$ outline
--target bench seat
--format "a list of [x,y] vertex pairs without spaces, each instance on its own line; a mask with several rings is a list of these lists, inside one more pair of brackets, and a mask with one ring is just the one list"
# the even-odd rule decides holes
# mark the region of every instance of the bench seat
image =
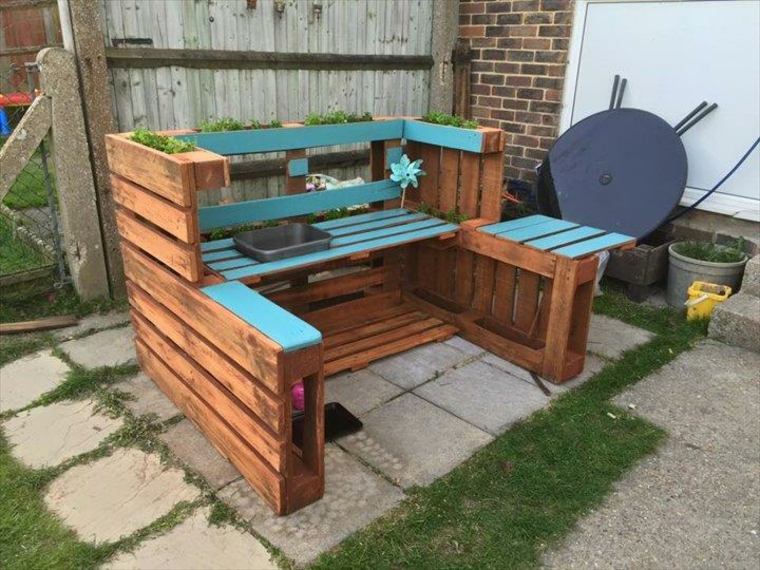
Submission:
[[492,235],[497,238],[520,243],[544,251],[550,251],[555,254],[575,259],[584,257],[603,250],[633,246],[637,242],[634,237],[587,226],[564,220],[560,220],[541,215],[535,215],[522,218],[478,227],[478,231]]
[[268,262],[259,262],[239,252],[234,246],[231,238],[202,243],[202,259],[205,264],[226,279],[231,281],[294,269],[359,254],[432,238],[458,231],[459,226],[429,215],[402,209],[395,209],[342,218],[313,225],[335,236],[329,249],[304,255]]

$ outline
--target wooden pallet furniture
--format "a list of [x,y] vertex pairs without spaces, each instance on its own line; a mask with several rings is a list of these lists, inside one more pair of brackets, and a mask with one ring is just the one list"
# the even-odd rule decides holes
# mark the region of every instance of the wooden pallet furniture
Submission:
[[[275,129],[214,133],[174,132],[177,137],[193,141],[199,150],[170,156],[130,141],[128,133],[107,136],[107,148],[137,350],[141,367],[238,469],[277,514],[290,513],[320,498],[324,491],[324,378],[339,371],[360,369],[375,360],[460,333],[481,346],[554,381],[563,381],[582,370],[597,249],[577,247],[582,241],[602,245],[601,234],[575,226],[561,228],[545,218],[500,223],[504,138],[501,130],[442,127],[411,119],[379,118],[372,122],[308,127],[294,123]],[[270,262],[259,262],[238,252],[230,239],[205,240],[207,232],[257,222],[286,223],[316,212],[364,204],[366,213],[314,224],[334,236],[329,250]],[[286,196],[206,207],[198,206],[198,193],[230,183],[228,155],[286,152]],[[304,193],[310,148],[357,143],[369,143],[371,181],[348,189]],[[388,179],[388,166],[403,154],[422,159],[427,174],[400,207],[400,188]],[[302,445],[293,444],[291,387],[299,381],[305,386],[305,425]],[[470,218],[459,225],[445,220],[446,214]]]

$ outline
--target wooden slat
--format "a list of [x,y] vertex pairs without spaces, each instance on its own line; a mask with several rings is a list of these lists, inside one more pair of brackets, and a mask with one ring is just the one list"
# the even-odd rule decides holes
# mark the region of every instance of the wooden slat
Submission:
[[216,410],[212,409],[187,387],[169,366],[141,340],[137,338],[136,347],[140,363],[143,369],[158,385],[161,389],[206,436],[215,446],[223,456],[227,457],[276,512],[281,514],[285,513],[284,488],[284,479],[282,475],[272,472],[270,466],[246,443],[239,436]]
[[457,150],[463,150],[471,152],[481,152],[483,147],[483,129],[467,129],[441,125],[415,120],[406,120],[404,126],[404,138],[409,141],[413,141],[433,146],[446,147]]
[[478,211],[480,188],[480,157],[477,153],[462,152],[460,157],[459,196],[459,209],[461,213],[469,218],[474,218],[478,216]]
[[48,330],[66,327],[76,325],[79,320],[75,315],[63,315],[44,318],[31,321],[0,323],[0,335],[20,333],[34,331]]
[[460,324],[460,335],[477,345],[517,365],[530,370],[537,370],[543,360],[544,349],[535,349],[504,337],[485,328],[472,321],[465,321]]
[[327,232],[336,237],[374,230],[408,223],[428,218],[428,215],[420,213],[412,213],[403,215],[391,217],[379,220],[350,225],[326,230]]
[[498,153],[483,155],[481,161],[481,192],[479,217],[492,220],[497,221],[501,218],[501,200],[503,181],[504,159],[503,153]]
[[205,150],[199,150],[187,153],[183,153],[180,155],[183,160],[191,160],[193,164],[193,168],[195,181],[195,190],[200,191],[225,187],[231,185],[230,166],[229,159],[209,152]]
[[155,230],[137,219],[121,208],[117,208],[116,213],[117,226],[120,234],[123,238],[164,263],[178,274],[192,282],[199,281],[203,274],[199,248],[173,239]]
[[496,319],[506,324],[512,324],[514,304],[515,280],[516,269],[512,266],[504,263],[497,263],[496,266],[492,315]]
[[160,228],[186,243],[193,244],[199,242],[199,234],[197,222],[197,216],[192,209],[179,206],[117,175],[111,175],[111,183],[114,201],[121,206],[137,214],[153,223]]
[[423,219],[404,224],[399,224],[368,231],[360,232],[344,236],[334,238],[331,243],[331,247],[338,247],[357,243],[366,242],[371,240],[397,236],[419,230],[437,227],[447,223],[438,218],[425,216]]
[[193,163],[180,158],[181,154],[169,155],[129,140],[123,135],[106,135],[106,145],[109,167],[111,171],[177,204],[187,207],[194,204],[195,196],[195,177]]
[[489,224],[480,226],[477,230],[484,233],[493,234],[501,233],[548,222],[554,219],[550,217],[541,215],[534,215],[498,223]]
[[539,294],[539,289],[540,277],[535,273],[520,269],[518,278],[515,320],[515,327],[522,331],[527,333],[530,329],[536,317],[537,306]]
[[359,299],[343,303],[337,307],[329,307],[308,312],[299,316],[323,332],[324,335],[328,335],[342,326],[350,326],[358,321],[357,315],[361,316],[366,321],[371,319],[372,314],[400,305],[400,295],[397,291],[367,296]]
[[215,240],[207,242],[201,243],[201,249],[203,253],[208,252],[231,248],[235,246],[232,238],[225,238],[223,239]]
[[373,212],[331,220],[314,224],[315,227],[326,231],[339,228],[361,224],[368,222],[377,221],[413,213],[406,209],[398,209],[392,210]]
[[537,250],[516,243],[500,239],[491,235],[475,230],[465,229],[467,226],[459,226],[463,229],[459,233],[460,246],[466,249],[508,264],[534,272],[547,277],[552,277],[556,258],[550,253]]
[[496,236],[502,239],[507,239],[513,241],[522,242],[533,239],[554,234],[559,232],[577,227],[577,224],[563,220],[551,220],[551,221],[496,234]]
[[187,386],[208,406],[216,411],[240,436],[245,441],[278,473],[285,470],[287,445],[282,432],[272,432],[231,392],[203,369],[188,355],[164,336],[137,311],[133,311],[132,316],[136,335],[157,354],[161,355],[162,359]]
[[326,352],[334,347],[396,329],[425,318],[425,314],[414,309],[413,306],[402,306],[403,313],[393,317],[381,319],[370,323],[352,327],[346,330],[342,330],[333,334],[326,338],[324,344]]
[[572,258],[577,258],[592,254],[602,250],[631,245],[636,243],[636,239],[630,236],[615,233],[611,233],[606,235],[594,238],[581,242],[575,244],[569,245],[553,250],[556,255],[565,256]]
[[488,257],[482,256],[478,256],[475,260],[474,287],[474,295],[472,305],[474,309],[486,314],[490,314],[492,305],[495,269],[496,264],[494,260]]
[[379,267],[373,269],[357,272],[328,279],[300,287],[295,287],[273,293],[267,296],[274,302],[281,305],[296,305],[323,300],[363,290],[372,286],[382,284],[389,272],[389,267]]
[[286,169],[285,182],[285,193],[288,195],[302,194],[306,191],[305,186],[306,180],[304,175],[293,175],[290,171],[290,161],[301,160],[305,160],[306,152],[304,149],[289,150],[285,154],[285,159],[288,166]]
[[165,307],[154,300],[131,281],[127,286],[130,302],[133,307],[181,349],[188,354],[229,390],[268,426],[276,433],[284,429],[285,404],[283,397],[277,396],[255,378],[234,363],[211,343],[199,335],[188,325],[175,316]]
[[600,235],[606,233],[605,230],[585,226],[584,226],[554,235],[527,241],[526,244],[541,250],[549,250]]
[[126,276],[157,301],[211,342],[234,361],[261,381],[277,394],[283,393],[284,379],[279,376],[277,368],[277,355],[283,351],[278,344],[195,288],[184,282],[168,270],[148,258],[130,245],[123,244],[122,249]]
[[459,170],[459,152],[448,148],[442,148],[441,153],[439,175],[439,202],[438,209],[442,212],[447,213],[456,209],[457,205],[457,194]]
[[474,256],[476,255],[469,251],[457,249],[457,261],[455,287],[455,301],[461,305],[469,307],[472,301],[474,282]]
[[421,202],[435,209],[439,209],[439,203],[438,196],[440,160],[441,147],[423,144],[420,149],[422,161],[421,167],[427,174],[421,177],[419,182],[420,198]]

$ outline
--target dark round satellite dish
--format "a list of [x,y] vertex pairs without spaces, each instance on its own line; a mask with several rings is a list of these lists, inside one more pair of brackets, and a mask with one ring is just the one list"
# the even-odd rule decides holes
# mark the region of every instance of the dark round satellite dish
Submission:
[[620,108],[601,112],[588,117],[574,125],[555,141],[539,170],[538,185],[538,201],[540,210],[544,213],[578,223],[641,238],[649,234],[659,226],[678,203],[684,191],[687,175],[687,157],[681,139],[667,122],[652,113],[638,109]]

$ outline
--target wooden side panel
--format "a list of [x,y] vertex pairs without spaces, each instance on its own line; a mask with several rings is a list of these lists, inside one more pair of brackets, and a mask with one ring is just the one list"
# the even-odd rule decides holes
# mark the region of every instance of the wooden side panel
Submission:
[[459,193],[459,211],[468,218],[477,218],[479,211],[480,181],[480,155],[473,153],[463,151],[460,158]]
[[192,209],[179,206],[137,185],[118,175],[111,175],[111,185],[115,202],[124,208],[133,212],[144,218],[170,234],[186,243],[192,244],[200,242],[197,221],[197,215]]
[[289,195],[298,194],[306,192],[305,183],[306,181],[305,176],[291,176],[287,166],[289,161],[306,157],[306,151],[302,149],[297,150],[292,150],[285,153],[286,168],[285,171],[285,193]]
[[520,270],[518,278],[516,307],[515,318],[515,326],[520,330],[527,333],[532,327],[536,318],[540,279],[539,274],[524,270]]
[[426,205],[435,209],[440,209],[438,195],[441,147],[422,144],[420,148],[421,157],[423,161],[421,167],[427,174],[421,177],[419,185],[420,189],[420,200]]
[[516,270],[514,266],[498,262],[496,265],[494,291],[494,297],[492,311],[492,316],[497,320],[507,325],[511,325],[513,318],[513,309],[514,299]]
[[504,157],[502,153],[494,153],[481,156],[481,191],[479,217],[485,219],[495,221],[499,221],[501,216],[501,200],[503,179],[504,161]]
[[282,393],[284,389],[284,379],[279,377],[277,367],[277,356],[283,349],[271,340],[195,288],[179,279],[168,270],[148,258],[130,245],[124,244],[122,247],[126,276],[153,298],[207,339],[214,339],[216,346],[238,364],[258,378],[270,389],[276,393]]
[[199,247],[190,245],[177,241],[154,229],[137,219],[126,210],[118,208],[116,212],[117,227],[122,238],[143,250],[162,262],[178,274],[192,282],[199,281],[203,274]]
[[460,152],[446,148],[441,149],[439,176],[439,200],[438,209],[445,213],[456,210],[457,206],[457,195],[459,171],[459,162]]

